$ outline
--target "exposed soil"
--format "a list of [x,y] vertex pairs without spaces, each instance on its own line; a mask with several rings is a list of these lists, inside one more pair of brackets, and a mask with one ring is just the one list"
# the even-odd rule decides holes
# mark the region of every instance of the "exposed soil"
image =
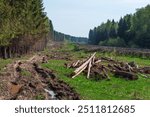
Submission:
[[[16,61],[11,64],[7,65],[4,69],[5,72],[1,73],[0,74],[0,81],[1,79],[0,88],[0,99],[11,100],[32,100],[36,99],[49,100],[76,100],[80,99],[80,97],[78,93],[71,87],[66,83],[57,78],[56,77],[53,71],[43,68],[40,67],[40,63],[45,63],[49,61],[46,61],[50,59],[61,60],[65,60],[69,62],[67,63],[71,63],[71,61],[75,61],[72,55],[68,52],[64,52],[56,51],[62,48],[62,43],[55,43],[51,45],[50,46],[50,50],[46,56],[40,55],[36,55],[28,59],[29,60]],[[108,58],[100,57],[102,58],[95,58],[95,62],[99,60],[99,59],[103,61],[98,64],[94,65],[91,69],[90,78],[97,80],[107,79],[110,80],[108,73],[111,72],[117,76],[119,76],[132,80],[136,80],[138,79],[136,74],[138,72],[145,77],[149,76],[150,72],[150,67],[143,67],[137,68],[137,65],[133,62],[127,63],[121,62]],[[89,51],[107,51],[114,51],[114,49],[112,48],[98,48],[95,46],[89,46],[85,45],[87,46],[80,46],[80,49],[83,49]],[[124,50],[119,51],[119,49],[115,51],[125,54],[131,54],[135,55],[134,54],[142,56],[145,55],[149,57],[149,51],[145,51],[143,54],[143,52],[139,50],[140,52],[135,51],[135,54],[133,51],[130,53],[130,49],[129,51],[122,51]],[[86,60],[87,59],[84,59],[79,61],[77,66],[71,68],[77,68],[83,64]],[[87,74],[87,70],[89,69],[85,69],[84,73]],[[66,64],[66,67],[71,67],[69,64]]]
[[128,48],[114,47],[101,46],[97,45],[79,45],[79,49],[82,49],[89,52],[96,52],[97,51],[106,53],[104,52],[115,52],[116,54],[123,55],[129,55],[133,56],[142,57],[150,58],[150,49],[142,49],[132,48]]
[[34,56],[28,60],[24,61],[16,61],[13,63],[6,66],[5,70],[6,72],[1,74],[0,77],[1,81],[0,88],[0,99],[15,100],[32,100],[36,99],[59,100],[65,99],[66,100],[76,100],[80,99],[78,94],[74,91],[74,89],[64,82],[58,79],[53,72],[47,69],[44,69],[39,66],[39,63],[47,62],[47,56],[36,55]]

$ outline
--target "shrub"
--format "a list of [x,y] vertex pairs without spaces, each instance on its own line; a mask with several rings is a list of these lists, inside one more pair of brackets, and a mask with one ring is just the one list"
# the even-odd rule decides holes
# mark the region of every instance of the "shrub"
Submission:
[[104,46],[108,46],[121,47],[125,47],[126,45],[124,40],[118,37],[116,38],[109,38],[108,40],[102,41],[99,43],[99,45]]

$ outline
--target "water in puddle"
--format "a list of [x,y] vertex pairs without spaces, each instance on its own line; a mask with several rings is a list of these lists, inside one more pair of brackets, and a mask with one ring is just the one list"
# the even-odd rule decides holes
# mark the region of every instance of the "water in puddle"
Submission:
[[51,90],[44,89],[45,91],[46,92],[50,95],[52,100],[58,100],[58,98],[56,96],[55,92]]

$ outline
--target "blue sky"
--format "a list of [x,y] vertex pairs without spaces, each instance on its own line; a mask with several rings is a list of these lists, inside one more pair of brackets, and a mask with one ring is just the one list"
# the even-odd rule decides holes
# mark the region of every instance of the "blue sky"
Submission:
[[130,13],[134,13],[138,7],[139,8],[146,6],[148,4],[150,4],[150,0],[43,0],[44,2],[45,12],[47,12],[48,17],[52,20],[54,27],[55,30],[68,34],[75,36],[81,36],[88,37],[88,33],[90,29],[92,29],[96,26],[100,25],[102,22],[106,22],[108,18],[109,19],[115,19],[117,22],[120,18],[120,17]]

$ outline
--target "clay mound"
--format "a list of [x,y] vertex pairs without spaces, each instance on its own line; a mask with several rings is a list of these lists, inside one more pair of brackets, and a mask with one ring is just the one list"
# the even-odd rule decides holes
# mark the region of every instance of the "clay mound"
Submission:
[[1,83],[0,95],[0,99],[15,100],[33,100],[35,99],[40,100],[38,99],[47,100],[64,100],[62,99],[69,100],[76,100],[80,99],[78,94],[74,91],[74,89],[69,86],[69,85],[62,81],[57,78],[56,77],[53,73],[53,72],[47,69],[44,69],[39,66],[39,63],[43,62],[47,62],[46,58],[45,56],[35,55],[35,56],[26,61],[17,61],[11,64],[10,64],[6,67],[7,73],[5,73],[2,75],[0,75]]

